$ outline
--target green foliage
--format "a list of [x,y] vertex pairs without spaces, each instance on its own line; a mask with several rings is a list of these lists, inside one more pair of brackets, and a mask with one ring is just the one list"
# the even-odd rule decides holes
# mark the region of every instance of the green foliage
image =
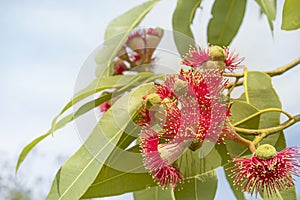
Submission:
[[134,192],[134,199],[137,200],[151,199],[160,200],[178,200],[193,199],[197,200],[200,199],[213,200],[215,196],[218,184],[218,180],[216,174],[214,170],[207,172],[200,175],[195,176],[188,179],[184,181],[183,187],[184,189],[177,190],[169,189],[163,190],[159,187],[155,187],[149,188],[145,190]]
[[217,190],[218,180],[215,172],[214,170],[189,179],[185,182],[183,186],[185,188],[182,190],[174,191],[174,194],[177,200],[193,199],[198,200],[198,199],[213,200],[215,196]]
[[[120,138],[124,129],[130,123],[132,118],[138,110],[141,104],[143,95],[145,95],[145,92],[153,87],[153,84],[148,84],[137,89],[121,97],[103,116],[91,134],[86,141],[78,151],[63,164],[57,174],[47,199],[79,199],[93,182],[100,171],[105,161],[113,150]],[[123,111],[124,115],[116,114]],[[128,107],[124,107],[124,105],[129,105]]]
[[267,16],[268,22],[271,30],[273,31],[273,21],[275,20],[276,16],[276,0],[256,0],[256,1],[260,7],[261,11]]
[[208,25],[207,31],[208,43],[221,46],[228,46],[236,35],[243,20],[245,10],[246,6],[246,0],[236,0],[228,1],[220,0],[216,0],[213,7],[212,12],[213,16]]
[[52,122],[52,126],[50,130],[46,133],[40,136],[28,144],[24,148],[19,156],[18,161],[16,167],[16,173],[20,166],[31,150],[40,142],[48,136],[53,134],[57,130],[63,127],[72,121],[77,118],[108,100],[111,99],[112,95],[106,95],[98,99],[96,99],[81,106],[76,112],[69,114],[61,119],[62,120],[57,121],[64,113],[74,105],[79,102],[83,100],[87,97],[96,93],[103,90],[111,88],[119,88],[114,93],[114,97],[137,86],[143,83],[150,82],[157,78],[162,77],[161,75],[156,75],[148,72],[144,72],[137,75],[129,75],[125,77],[123,76],[104,77],[99,80],[95,80],[89,85],[84,89],[77,93],[64,107],[61,111],[54,119]]
[[[31,150],[45,138],[75,119],[116,96],[121,96],[103,116],[80,149],[63,164],[57,173],[47,199],[69,199],[92,198],[116,195],[134,191],[134,199],[214,199],[218,182],[215,170],[220,167],[224,168],[227,180],[237,199],[245,200],[244,193],[236,190],[232,180],[229,176],[230,171],[225,169],[233,165],[229,161],[235,156],[247,156],[251,154],[247,147],[230,140],[226,140],[220,144],[204,141],[201,147],[195,151],[187,149],[175,163],[184,177],[183,189],[178,191],[171,188],[163,190],[154,182],[152,177],[144,167],[137,138],[140,130],[133,122],[142,105],[144,95],[152,92],[154,80],[165,78],[164,75],[158,75],[148,72],[142,72],[137,75],[121,75],[113,76],[112,63],[131,32],[142,20],[158,1],[152,0],[139,5],[111,21],[105,32],[105,42],[96,57],[97,68],[96,72],[97,78],[90,83],[86,88],[79,92],[68,102],[54,119],[50,130],[34,140],[23,149],[17,162],[16,171]],[[244,71],[244,92],[239,99],[231,99],[232,103],[230,122],[236,127],[248,129],[262,129],[276,126],[280,124],[280,112],[261,112],[269,108],[281,109],[281,102],[273,86],[271,77],[264,73],[253,71]],[[210,19],[207,29],[208,42],[215,45],[228,46],[236,36],[242,23],[246,7],[246,0],[235,0],[231,1],[215,0],[211,13],[213,17]],[[188,1],[178,0],[177,5],[172,17],[173,34],[178,51],[181,55],[188,52],[189,45],[195,45],[194,34],[191,29],[195,16],[196,10],[201,6],[202,0],[194,0]],[[282,29],[293,30],[300,28],[300,5],[298,0],[286,0],[284,5]],[[273,30],[273,22],[276,17],[276,0],[256,0],[261,10],[267,17],[271,30]],[[274,144],[278,151],[286,147],[285,138],[282,131],[266,136],[258,144]],[[97,99],[85,103],[76,111],[61,118],[73,105],[83,102],[88,97],[97,93],[112,88],[116,89],[114,93],[104,95]],[[296,199],[295,187],[279,193],[277,199],[292,200]],[[251,142],[260,139],[251,134],[237,133]]]
[[193,34],[191,30],[191,25],[192,25],[195,14],[195,13],[201,2],[201,0],[188,0],[190,1],[182,0],[178,0],[176,8],[173,14],[172,22],[173,28],[173,33],[176,45],[180,54],[180,55],[184,55],[188,52],[189,48],[190,45],[194,45],[195,43]]
[[221,157],[218,152],[215,148],[213,143],[209,142],[204,142],[204,143],[201,148],[196,151],[193,151],[189,149],[176,161],[176,163],[184,177],[194,177],[200,174],[202,174],[208,172],[221,166],[224,164],[221,159]]
[[300,28],[300,1],[298,0],[285,0],[282,16],[282,23],[281,28],[284,30],[295,30]]
[[[244,93],[240,99],[260,110],[268,108],[281,108],[281,103],[277,93],[273,87],[272,81],[271,77],[264,73],[260,72],[249,72],[245,71],[244,89]],[[280,124],[280,113],[276,112],[264,113],[260,118],[259,128],[266,128],[276,126]],[[270,144],[275,145],[279,138],[279,136],[283,134],[282,132],[270,135],[261,142]],[[285,147],[285,141],[283,145],[281,142],[280,146],[275,146],[280,150]]]
[[137,200],[143,200],[147,199],[158,200],[175,200],[175,198],[173,192],[171,188],[169,189],[162,190],[159,186],[155,186],[157,187],[152,187],[145,190],[139,191],[134,192],[134,199]]
[[[269,108],[281,108],[281,103],[277,93],[273,87],[272,81],[271,77],[264,73],[255,71],[251,72],[246,71],[245,74],[244,87],[245,93],[241,96],[240,100],[242,100],[254,106],[259,110]],[[280,113],[272,112],[263,114],[260,118],[259,124],[259,128],[266,128],[275,126],[280,124]],[[275,146],[278,152],[286,147],[285,138],[282,131],[279,132],[270,135],[261,141],[262,144],[266,143],[267,144],[271,144]],[[295,188],[292,188],[282,193],[286,194],[281,198],[285,200],[294,199],[290,197],[296,197]]]
[[[146,171],[142,162],[142,157],[140,153],[140,149],[136,146],[126,151],[119,151],[119,153],[112,152],[105,165],[100,172],[94,181],[83,196],[82,198],[94,198],[99,197],[116,195],[128,192],[131,192],[145,189],[152,186],[156,185],[153,180],[149,173]],[[124,138],[123,143],[116,146],[118,147],[113,150],[118,152],[118,148],[126,148],[129,145],[131,140],[128,143],[128,138]],[[135,154],[129,154],[133,152]],[[115,188],[112,191],[111,188]],[[121,137],[120,141],[123,139]],[[114,166],[112,167],[108,166]]]

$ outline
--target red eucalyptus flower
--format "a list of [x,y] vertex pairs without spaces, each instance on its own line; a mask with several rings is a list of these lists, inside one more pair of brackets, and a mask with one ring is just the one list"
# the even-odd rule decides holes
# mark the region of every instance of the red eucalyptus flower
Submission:
[[190,66],[194,68],[196,68],[201,67],[203,63],[209,60],[210,60],[209,50],[207,49],[202,49],[200,46],[199,49],[193,48],[195,47],[190,47],[189,52],[189,53],[185,54],[187,55],[183,57],[183,61],[181,63],[185,65]]
[[[220,69],[224,70],[225,68],[231,71],[232,71],[237,68],[240,63],[244,60],[244,58],[240,58],[238,57],[239,55],[229,51],[230,50],[226,47],[222,48],[218,46],[211,46],[207,49],[203,49],[199,47],[198,49],[194,48],[195,47],[190,47],[189,53],[183,57],[183,59],[182,64],[193,67],[194,68],[210,68],[213,66],[215,66]],[[212,61],[214,62],[209,62]]]
[[171,184],[175,187],[182,182],[183,179],[178,168],[173,163],[179,158],[192,143],[196,139],[199,143],[206,139],[216,142],[223,128],[225,120],[228,114],[228,107],[222,93],[226,83],[223,79],[218,69],[204,70],[198,70],[194,69],[189,71],[181,70],[178,76],[168,76],[163,85],[156,85],[156,92],[145,97],[145,109],[141,112],[138,124],[143,126],[140,135],[141,147],[145,165],[156,181],[160,184],[162,188],[166,188]]
[[235,54],[235,52],[230,52],[228,48],[224,48],[226,57],[225,59],[225,63],[227,67],[230,71],[232,71],[238,67],[245,58],[244,57],[240,58],[239,59],[239,54]]
[[300,176],[300,170],[296,167],[300,167],[300,147],[290,147],[283,150],[279,152],[276,152],[276,149],[272,146],[268,144],[265,144],[258,147],[256,151],[251,158],[243,158],[239,157],[234,159],[233,162],[235,163],[231,170],[231,177],[234,178],[234,184],[238,185],[238,188],[242,188],[242,191],[247,191],[252,195],[255,189],[257,195],[258,192],[266,193],[268,197],[269,197],[277,193],[277,190],[280,191],[290,187],[294,187],[294,180],[292,175]]

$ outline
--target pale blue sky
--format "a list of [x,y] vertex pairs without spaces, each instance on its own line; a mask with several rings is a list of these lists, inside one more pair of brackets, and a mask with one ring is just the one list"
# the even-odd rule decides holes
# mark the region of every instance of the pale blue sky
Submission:
[[[0,153],[1,159],[15,162],[17,156],[21,150],[29,141],[45,132],[49,128],[52,119],[73,94],[76,78],[85,60],[94,49],[102,43],[105,29],[110,20],[143,1],[139,0],[124,0],[102,1],[91,0],[85,1],[33,1],[35,0],[21,1],[0,1],[0,78],[1,103],[0,108],[2,112],[0,119]],[[243,25],[231,47],[242,55],[246,57],[245,63],[249,69],[268,70],[286,64],[300,55],[300,30],[288,32],[280,30],[281,12],[278,12],[277,19],[274,25],[274,37],[272,38],[264,16],[260,19],[258,6],[253,2],[249,1]],[[32,175],[39,176],[44,179],[42,192],[46,193],[59,166],[67,156],[72,154],[79,146],[80,142],[73,125],[69,125],[68,127],[58,132],[54,138],[49,138],[42,142],[28,158],[21,168],[18,178],[26,185],[30,186],[34,185]],[[300,72],[299,67],[278,78],[273,81],[283,102],[283,108],[292,114],[300,113],[299,100],[300,85],[298,84]],[[160,26],[166,29],[171,29],[171,13],[175,7],[175,0],[164,0],[159,2],[145,19],[142,26]],[[209,19],[210,6],[208,1],[204,1],[204,11],[198,11],[193,28],[197,34],[197,41],[202,45],[206,44],[205,28]],[[300,126],[299,124],[286,131],[288,145],[300,145],[300,141],[297,136]],[[216,199],[222,199],[220,195],[229,195],[224,185],[218,192]],[[282,3],[278,2],[278,10],[282,9]],[[56,159],[57,155],[62,157],[58,163]],[[112,199],[123,199],[126,197],[120,197]],[[298,193],[300,187],[297,182]]]

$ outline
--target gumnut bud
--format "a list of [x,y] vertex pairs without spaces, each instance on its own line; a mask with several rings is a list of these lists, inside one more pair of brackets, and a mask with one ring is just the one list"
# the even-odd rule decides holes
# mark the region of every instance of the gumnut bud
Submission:
[[277,155],[277,151],[276,151],[275,147],[269,144],[264,144],[262,145],[261,145],[256,149],[255,154],[259,159],[267,160],[272,158],[276,156]]
[[226,57],[225,50],[222,48],[218,46],[211,46],[209,50],[209,54],[210,56],[213,61],[225,61]]
[[158,94],[154,93],[150,94],[146,97],[146,108],[149,109],[154,105],[159,104],[163,101],[162,100]]

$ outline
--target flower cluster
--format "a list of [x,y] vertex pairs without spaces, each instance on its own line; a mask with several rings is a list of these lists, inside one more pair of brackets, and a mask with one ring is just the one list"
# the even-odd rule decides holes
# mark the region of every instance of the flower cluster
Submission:
[[132,31],[127,40],[118,53],[118,56],[114,60],[114,65],[113,63],[114,70],[116,75],[122,74],[124,71],[128,71],[133,69],[134,67],[136,71],[149,71],[155,58],[153,58],[153,54],[160,41],[163,34],[163,30],[159,28],[148,28],[146,29],[139,29]]
[[182,63],[183,64],[189,66],[193,68],[207,68],[216,67],[222,70],[227,69],[230,71],[232,71],[238,67],[244,59],[245,58],[240,58],[238,57],[239,55],[229,51],[230,50],[226,47],[222,48],[218,46],[211,46],[207,49],[198,48],[191,47],[188,54],[184,56]]
[[[152,67],[154,59],[153,54],[159,43],[163,35],[163,30],[159,28],[147,28],[143,29],[137,29],[132,31],[124,44],[118,53],[117,57],[114,58],[113,63],[114,75],[122,75],[126,71],[134,70],[139,72],[144,71],[150,71]],[[106,112],[111,106],[111,101],[107,101],[99,106],[99,111],[102,113]],[[104,93],[99,96],[99,98],[107,94],[108,93]]]
[[144,158],[145,167],[149,170],[153,177],[163,189],[172,184],[174,188],[181,183],[183,179],[179,169],[174,163],[193,143],[202,143],[205,139],[216,143],[224,126],[225,119],[228,115],[228,106],[222,93],[226,83],[223,79],[219,69],[201,70],[196,69],[184,70],[182,69],[178,75],[168,76],[163,84],[156,85],[156,92],[148,95],[144,97],[145,101],[144,108],[139,117],[138,123],[142,128],[140,135],[142,153]]
[[256,191],[256,196],[258,192],[265,193],[269,197],[275,194],[276,196],[277,191],[281,191],[287,188],[294,186],[294,180],[292,175],[300,176],[300,170],[296,168],[300,166],[300,147],[289,147],[279,152],[272,146],[268,144],[263,145],[259,146],[251,158],[244,158],[238,157],[233,160],[234,165],[231,169],[231,177],[234,178],[234,184],[238,185],[238,188],[242,188],[242,191],[246,191],[252,194]]

